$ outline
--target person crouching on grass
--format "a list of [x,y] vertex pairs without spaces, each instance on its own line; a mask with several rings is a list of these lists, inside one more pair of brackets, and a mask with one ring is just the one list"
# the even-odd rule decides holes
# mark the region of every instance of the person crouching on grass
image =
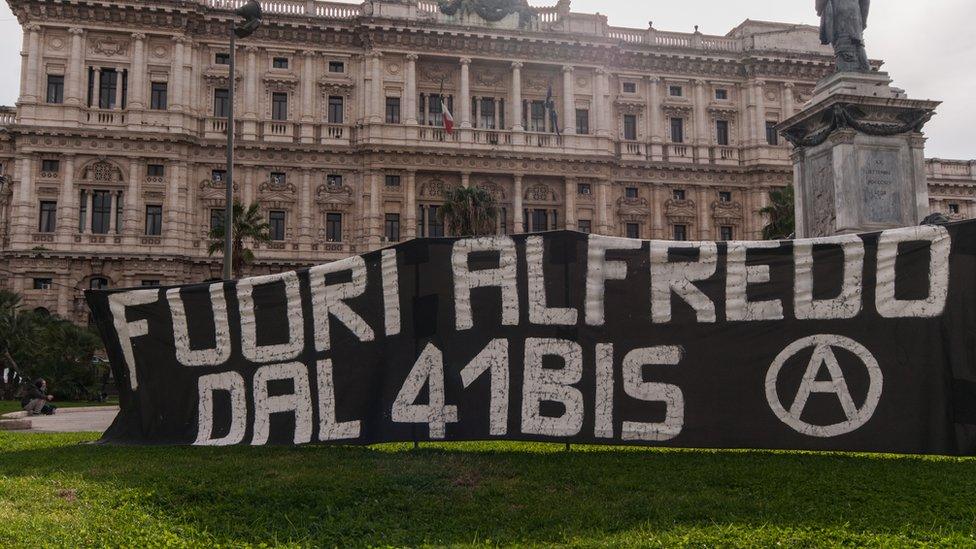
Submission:
[[39,378],[33,384],[28,387],[27,395],[24,400],[24,409],[32,416],[43,414],[48,415],[54,414],[56,407],[48,403],[53,399],[53,395],[47,394],[47,385],[45,380]]

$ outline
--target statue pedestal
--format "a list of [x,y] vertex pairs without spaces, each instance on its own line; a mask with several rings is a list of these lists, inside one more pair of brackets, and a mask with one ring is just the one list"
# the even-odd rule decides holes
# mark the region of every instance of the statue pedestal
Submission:
[[922,127],[930,119],[940,102],[908,99],[903,90],[891,87],[891,80],[885,72],[867,73],[837,73],[819,83],[810,102],[798,113],[776,127],[795,147],[793,154],[796,209],[796,237],[803,238],[875,231],[918,224],[929,212]]

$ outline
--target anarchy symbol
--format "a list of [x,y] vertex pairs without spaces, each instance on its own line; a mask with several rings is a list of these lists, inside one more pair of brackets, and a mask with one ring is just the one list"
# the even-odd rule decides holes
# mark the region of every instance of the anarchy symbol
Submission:
[[[774,414],[793,429],[805,435],[827,438],[851,432],[862,426],[872,417],[882,394],[883,376],[877,361],[865,347],[850,338],[837,335],[815,335],[797,341],[787,347],[777,356],[768,370],[765,382],[767,400]],[[782,368],[789,359],[810,346],[814,349],[794,400],[788,411],[778,397],[777,381]],[[836,394],[847,421],[825,426],[813,425],[800,419],[811,393]],[[858,357],[869,373],[869,388],[863,405],[859,408],[855,405],[834,351],[835,348],[848,351]],[[825,365],[831,379],[827,381],[816,381],[817,375]]]

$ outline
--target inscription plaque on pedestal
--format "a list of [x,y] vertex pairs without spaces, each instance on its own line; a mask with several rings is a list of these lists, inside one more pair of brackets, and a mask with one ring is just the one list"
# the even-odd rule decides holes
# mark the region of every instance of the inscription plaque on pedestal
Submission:
[[867,149],[860,151],[859,166],[859,174],[863,185],[861,206],[865,220],[871,223],[885,224],[894,221],[898,221],[902,224],[908,224],[914,221],[906,219],[902,200],[904,185],[902,175],[898,169],[898,155],[896,151]]

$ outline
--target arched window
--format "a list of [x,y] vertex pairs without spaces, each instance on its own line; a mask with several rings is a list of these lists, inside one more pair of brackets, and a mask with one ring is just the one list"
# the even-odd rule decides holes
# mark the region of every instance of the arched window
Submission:
[[45,317],[49,317],[50,315],[50,311],[46,308],[42,307],[38,307],[33,310],[33,312],[37,315]]
[[95,277],[90,280],[90,289],[95,290],[101,290],[109,288],[109,282],[107,278],[101,277]]

